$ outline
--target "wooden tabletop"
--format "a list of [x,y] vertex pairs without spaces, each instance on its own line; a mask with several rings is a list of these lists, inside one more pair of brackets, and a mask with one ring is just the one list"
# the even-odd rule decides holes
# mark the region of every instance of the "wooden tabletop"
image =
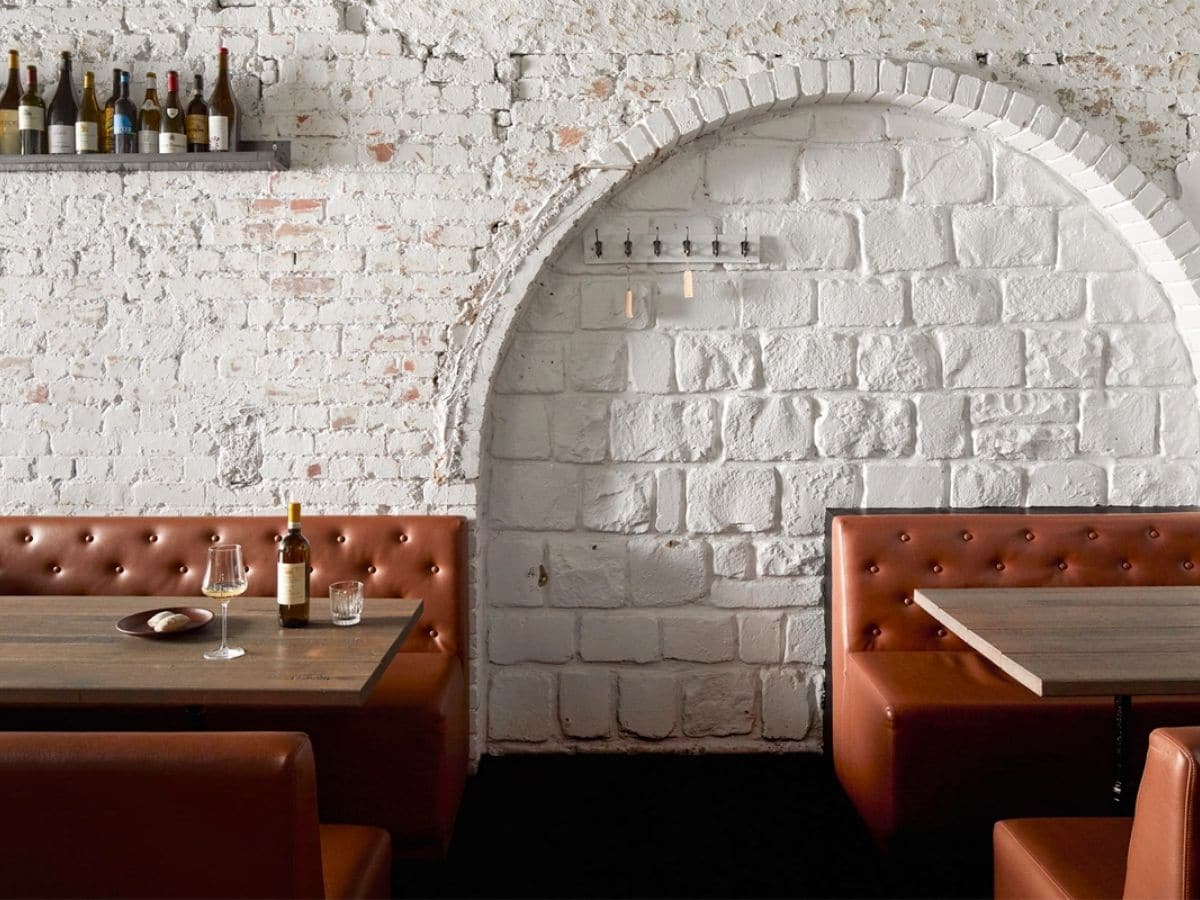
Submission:
[[1040,696],[1079,696],[1200,693],[1200,587],[1110,587],[916,590],[914,601],[962,640],[1024,686]]
[[[203,597],[1,596],[0,601],[0,705],[26,704],[253,705],[357,706],[363,703],[422,613],[421,600],[366,598],[363,622],[352,627],[336,627],[314,599],[312,620],[307,628],[285,629],[278,627],[275,598],[237,597],[230,605],[229,644],[245,648],[245,657],[226,661],[207,661],[201,655],[220,641],[219,605],[207,603]],[[134,612],[171,606],[211,606],[218,615],[203,629],[166,638],[141,638],[118,633],[115,622]]]

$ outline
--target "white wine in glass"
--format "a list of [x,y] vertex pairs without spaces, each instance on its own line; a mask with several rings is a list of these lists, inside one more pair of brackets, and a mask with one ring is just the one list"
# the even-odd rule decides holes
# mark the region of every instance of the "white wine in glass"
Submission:
[[218,647],[203,654],[206,660],[228,660],[244,656],[244,648],[227,646],[227,633],[228,606],[231,599],[244,593],[248,587],[241,546],[236,544],[219,544],[208,548],[208,559],[201,591],[208,597],[221,602],[221,641]]

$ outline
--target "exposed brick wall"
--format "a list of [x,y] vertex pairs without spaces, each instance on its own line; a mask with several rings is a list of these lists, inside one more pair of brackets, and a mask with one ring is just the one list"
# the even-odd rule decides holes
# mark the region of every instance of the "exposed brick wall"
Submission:
[[596,210],[580,230],[680,233],[685,222],[704,247],[718,222],[733,236],[743,222],[764,232],[762,266],[739,272],[711,271],[699,261],[694,300],[683,299],[680,270],[632,267],[636,315],[624,316],[625,274],[583,266],[581,241],[570,242],[546,271],[497,374],[492,404],[485,617],[490,668],[489,737],[498,748],[514,746],[811,747],[820,739],[818,693],[825,654],[819,580],[826,507],[1163,504],[1195,502],[1199,446],[1191,367],[1164,294],[1086,200],[1041,163],[975,132],[902,111],[851,105],[798,113],[700,139]]
[[[1197,144],[1197,13],[1153,4],[1132,11],[1101,4],[1065,19],[1053,3],[1015,3],[990,11],[985,28],[973,3],[943,3],[932,17],[904,5],[868,15],[813,2],[747,10],[735,0],[678,4],[604,4],[565,10],[561,4],[417,4],[395,0],[168,0],[139,4],[107,0],[10,0],[0,11],[0,35],[39,67],[52,90],[57,50],[74,49],[77,73],[92,67],[103,89],[113,63],[144,70],[214,71],[216,47],[229,45],[248,138],[292,138],[296,170],[275,176],[206,174],[3,176],[0,189],[0,508],[6,511],[275,512],[288,492],[326,511],[475,511],[475,485],[433,480],[446,359],[484,314],[480,298],[546,198],[585,160],[645,114],[727,78],[761,71],[777,59],[893,56],[934,62],[1015,87],[1053,103],[1123,150],[1172,195],[1174,166]],[[637,390],[663,376],[650,330],[629,359]],[[1152,301],[1130,291],[1094,302],[1142,320],[1124,304]],[[655,487],[657,499],[685,487],[667,474]],[[813,230],[837,229],[836,218],[814,218]],[[1172,417],[1191,410],[1172,392]],[[638,686],[650,697],[663,685]]]

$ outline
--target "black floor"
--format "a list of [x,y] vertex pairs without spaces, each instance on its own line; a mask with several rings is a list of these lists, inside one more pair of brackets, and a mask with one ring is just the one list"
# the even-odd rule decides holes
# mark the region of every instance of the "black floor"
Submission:
[[825,761],[816,755],[756,756],[578,756],[487,757],[468,786],[450,855],[446,863],[398,866],[394,893],[402,897],[882,897],[898,893]]

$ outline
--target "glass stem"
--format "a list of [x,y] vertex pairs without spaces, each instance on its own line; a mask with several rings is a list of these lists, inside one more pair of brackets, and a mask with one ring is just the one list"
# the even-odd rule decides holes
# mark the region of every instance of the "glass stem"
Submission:
[[220,649],[226,649],[227,645],[227,623],[229,600],[222,601],[221,644],[220,642]]

